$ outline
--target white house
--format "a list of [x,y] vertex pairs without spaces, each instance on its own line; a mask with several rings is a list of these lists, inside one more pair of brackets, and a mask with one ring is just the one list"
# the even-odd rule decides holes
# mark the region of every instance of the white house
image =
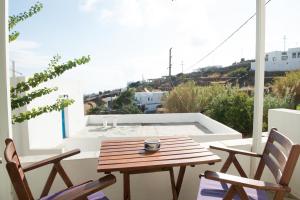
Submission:
[[161,105],[161,100],[163,96],[166,92],[162,91],[158,91],[156,92],[136,92],[135,95],[135,99],[138,105],[145,108],[145,113],[154,112],[155,112],[158,106]]
[[[265,71],[288,71],[299,70],[300,68],[300,48],[291,48],[287,50],[289,51],[274,51],[266,54],[265,61]],[[251,64],[251,70],[255,70],[255,62],[254,62],[252,63]]]

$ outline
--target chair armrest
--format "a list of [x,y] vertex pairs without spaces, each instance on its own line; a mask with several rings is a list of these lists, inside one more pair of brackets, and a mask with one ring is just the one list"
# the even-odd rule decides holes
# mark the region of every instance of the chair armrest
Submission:
[[94,181],[88,182],[79,186],[75,186],[56,196],[53,200],[79,200],[86,199],[86,197],[107,187],[115,183],[117,181],[116,180],[115,176],[110,174],[104,177]]
[[249,156],[256,157],[263,157],[261,156],[263,155],[259,154],[253,152],[242,150],[232,148],[224,147],[214,146],[210,146],[211,149],[214,149],[224,151],[229,153],[238,154]]
[[80,153],[80,150],[78,149],[74,149],[74,150],[63,153],[56,156],[51,157],[47,159],[39,161],[30,165],[23,167],[23,171],[26,172],[43,166],[54,163],[57,163],[62,160],[66,158]]
[[276,191],[282,191],[289,192],[292,190],[288,187],[286,187],[278,184],[266,182],[263,181],[246,178],[232,175],[222,173],[209,171],[207,171],[204,173],[204,177],[211,180],[219,181],[225,183],[229,183],[229,184],[241,186],[246,187],[263,190]]

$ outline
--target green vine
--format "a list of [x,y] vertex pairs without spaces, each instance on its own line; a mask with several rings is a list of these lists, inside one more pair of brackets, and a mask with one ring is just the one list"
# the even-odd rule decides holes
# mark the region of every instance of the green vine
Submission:
[[57,99],[55,104],[54,102],[54,104],[36,108],[31,109],[33,110],[23,112],[12,116],[12,122],[13,124],[17,123],[21,123],[25,121],[36,117],[45,113],[48,113],[54,111],[59,111],[70,105],[74,103],[74,100],[70,99]]
[[47,81],[55,78],[59,76],[65,72],[66,71],[76,67],[79,65],[87,64],[90,60],[90,56],[84,56],[78,59],[71,60],[65,63],[60,65],[58,63],[59,58],[60,60],[60,56],[54,56],[49,65],[49,68],[40,73],[36,73],[30,78],[26,81],[18,83],[15,87],[11,87],[11,97],[13,98],[17,97],[18,94],[21,93],[28,91],[32,88],[36,87],[40,84]]
[[47,87],[40,89],[37,90],[22,96],[14,97],[16,98],[11,98],[11,109],[13,110],[19,108],[28,104],[34,100],[34,99],[42,96],[45,95],[49,94],[54,91],[57,91],[58,89],[57,87],[53,88],[45,88]]
[[[59,63],[61,57],[58,55],[53,57],[49,64],[47,69],[39,73],[36,73],[31,77],[28,80],[17,83],[15,87],[11,87],[11,106],[12,110],[18,109],[22,107],[31,103],[35,99],[51,93],[55,91],[59,88],[49,88],[45,87],[34,91],[31,91],[42,83],[46,82],[59,76],[68,70],[87,63],[90,61],[90,56],[83,56],[77,59],[70,60],[62,64]],[[43,114],[44,113],[48,113],[54,111],[59,111],[65,108],[74,103],[74,100],[70,99],[58,98],[54,104],[33,108],[31,110],[12,115],[12,123],[20,123],[31,119]],[[37,1],[28,11],[15,15],[9,16],[9,31],[11,31],[9,35],[9,42],[16,40],[20,34],[18,31],[13,31],[12,30],[18,23],[23,21],[31,17],[41,11],[43,4]]]
[[[31,6],[31,7],[28,11],[21,13],[20,13],[17,15],[15,15],[9,16],[9,21],[8,25],[9,31],[13,29],[18,23],[27,19],[31,17],[39,12],[40,12],[43,7],[43,4],[39,2],[38,1],[35,5]],[[20,34],[18,31],[13,31],[9,36],[9,42],[11,42],[17,39]]]

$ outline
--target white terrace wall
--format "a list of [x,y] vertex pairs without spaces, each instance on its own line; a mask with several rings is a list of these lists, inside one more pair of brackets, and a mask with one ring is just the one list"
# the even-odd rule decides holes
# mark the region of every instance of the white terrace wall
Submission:
[[142,114],[120,115],[89,115],[87,123],[90,125],[97,125],[101,124],[104,120],[111,124],[116,118],[118,123],[177,123],[198,122],[202,125],[209,129],[213,134],[232,133],[241,134],[233,129],[232,129],[227,126],[212,119],[200,113],[170,113],[168,114]]
[[[144,200],[161,199],[172,199],[171,194],[172,194],[171,189],[169,173],[167,172],[159,172],[155,173],[134,175],[131,176],[131,189],[132,199]],[[97,173],[96,170],[99,152],[84,152],[77,156],[76,156],[71,159],[63,161],[63,165],[66,171],[70,176],[72,181],[76,184],[84,182],[85,180],[96,179],[105,175],[102,173]],[[183,183],[179,199],[184,200],[196,200],[199,184],[199,174],[207,170],[219,171],[223,163],[227,159],[227,154],[219,151],[215,151],[222,159],[223,162],[212,165],[202,165],[194,167],[187,167],[186,174]],[[27,178],[36,198],[39,195],[50,171],[50,166],[27,173]],[[115,200],[122,199],[123,191],[123,177],[118,171],[113,173],[117,178],[117,183],[105,190],[104,191],[109,198]],[[223,145],[246,150],[250,150],[252,139],[240,139],[238,140],[231,140],[209,143],[203,143],[201,144],[208,147],[211,144]],[[247,174],[249,171],[250,161],[249,157],[238,157]],[[51,193],[59,190],[65,188],[65,187],[61,179],[57,178]],[[22,161],[24,165],[42,158],[32,157],[23,157]],[[270,181],[270,173],[265,173],[264,180]],[[237,174],[237,172],[232,166],[228,172],[232,174]],[[178,173],[178,167],[175,170],[175,177]]]
[[[283,133],[288,137],[295,143],[296,143],[300,144],[300,111],[285,109],[270,109],[269,111],[269,115],[268,119],[269,129],[273,128],[277,128],[279,131]],[[297,197],[300,197],[300,190],[299,192],[300,184],[300,157],[299,159],[292,180],[290,185],[291,185],[294,192]]]
[[[61,112],[50,112],[52,113],[47,113],[25,122],[13,125],[14,139],[17,145],[18,149],[23,149],[21,151],[24,155],[33,154],[41,154],[43,150],[49,151],[49,149],[54,148],[63,141],[62,134],[62,121]],[[67,94],[69,98],[74,99],[75,103],[70,106],[66,109],[66,115],[67,131],[70,136],[74,134],[85,126],[85,122],[83,104],[83,98],[82,91],[80,86],[80,82],[75,80],[71,80],[65,81],[63,76],[60,77],[40,85],[39,88],[46,87],[59,87],[58,91],[52,93],[46,96],[38,98],[31,103],[27,106],[25,106],[20,110],[15,111],[16,114],[21,111],[25,111],[40,106],[49,105],[55,103],[56,99],[61,95]],[[25,77],[19,77],[18,80],[10,80],[13,84],[17,81],[25,80]]]

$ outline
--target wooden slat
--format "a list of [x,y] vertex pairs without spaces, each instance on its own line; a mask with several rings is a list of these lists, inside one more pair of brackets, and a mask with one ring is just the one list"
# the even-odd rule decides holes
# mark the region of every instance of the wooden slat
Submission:
[[[118,148],[114,148],[108,149],[110,148],[104,149],[101,148],[101,153],[108,152],[115,152],[132,151],[136,151],[143,150],[144,146],[143,143],[142,145],[135,147],[128,147]],[[163,145],[162,143],[161,148],[177,148],[181,147],[196,146],[194,147],[201,146],[197,143],[182,143],[184,144],[180,144],[172,145],[174,144]]]
[[185,166],[189,165],[206,164],[222,161],[221,160],[217,155],[213,155],[211,156],[207,156],[195,158],[183,159],[175,160],[159,161],[155,161],[151,162],[151,165],[149,165],[149,162],[145,162],[133,163],[126,164],[106,165],[98,165],[97,171],[100,172],[124,171],[136,170],[141,169],[150,169],[162,167],[168,167]]
[[207,151],[207,152],[196,153],[184,154],[172,155],[156,157],[152,157],[134,158],[125,159],[111,160],[100,160],[99,163],[101,165],[106,165],[123,164],[130,163],[145,162],[149,162],[149,164],[153,164],[150,162],[157,161],[176,160],[191,158],[194,158],[207,156],[214,155],[212,152]]
[[280,181],[282,175],[282,171],[281,171],[279,166],[270,156],[265,154],[263,157],[265,163],[268,168],[269,168],[273,175],[277,183]]
[[[105,147],[108,146],[110,147],[115,146],[128,145],[139,144],[143,144],[145,140],[130,140],[132,141],[114,142],[102,142],[101,147]],[[192,142],[194,141],[190,138],[169,138],[171,139],[167,139],[161,140],[160,138],[161,143],[166,143],[182,141],[187,141]]]
[[165,156],[172,155],[184,154],[195,153],[208,152],[208,150],[204,148],[200,149],[193,149],[177,151],[160,151],[153,153],[144,153],[138,154],[138,153],[123,155],[119,155],[107,156],[103,156],[101,155],[99,160],[101,161],[110,160],[124,159],[135,158],[155,157]]
[[280,166],[280,168],[283,172],[286,162],[287,162],[287,158],[285,154],[276,147],[273,143],[267,142],[266,147],[266,152],[272,155],[278,162]]
[[[135,137],[133,138],[129,138],[131,139],[126,138],[122,139],[116,139],[104,140],[103,139],[102,144],[105,143],[112,143],[110,144],[116,143],[133,142],[139,141],[143,142],[146,138],[150,138],[148,137]],[[162,141],[164,140],[181,139],[190,139],[189,137],[183,136],[161,136],[158,138]]]
[[276,141],[278,143],[287,150],[288,154],[289,153],[293,145],[292,141],[283,135],[281,134],[277,131],[273,129],[272,130],[269,136],[269,140],[274,141]]
[[[138,143],[136,144],[131,144],[127,145],[125,144],[117,146],[107,146],[101,147],[101,150],[105,151],[106,150],[116,149],[131,148],[142,148],[144,147],[144,143]],[[161,142],[161,146],[173,146],[185,144],[185,146],[196,144],[198,144],[192,141],[175,141],[173,142]]]
[[[115,151],[100,152],[101,157],[111,156],[122,155],[144,154],[145,151],[141,149],[130,149],[132,150],[119,151],[115,150]],[[178,151],[188,150],[197,149],[204,149],[206,148],[202,147],[198,144],[197,145],[178,147],[171,147],[165,148],[165,147],[159,150],[160,154],[161,152]]]

